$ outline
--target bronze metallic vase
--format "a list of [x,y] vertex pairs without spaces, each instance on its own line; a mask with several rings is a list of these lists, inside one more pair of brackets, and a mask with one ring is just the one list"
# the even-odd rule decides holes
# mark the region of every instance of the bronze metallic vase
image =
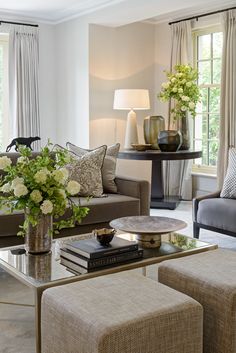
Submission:
[[145,143],[148,144],[152,144],[151,149],[159,149],[159,147],[157,141],[159,132],[165,129],[165,121],[163,117],[161,116],[149,116],[144,119],[143,127],[144,131],[144,135]]
[[176,130],[164,130],[160,132],[158,138],[158,143],[161,151],[164,152],[174,152],[178,151],[182,143],[182,136],[180,132]]
[[[44,214],[40,215],[38,220],[38,224],[34,227],[31,225],[29,225],[26,233],[25,240],[25,248],[27,252],[33,254],[37,254],[46,253],[51,251],[52,242],[52,238],[53,220],[52,215],[42,215]],[[27,210],[26,213],[30,212],[30,210]]]

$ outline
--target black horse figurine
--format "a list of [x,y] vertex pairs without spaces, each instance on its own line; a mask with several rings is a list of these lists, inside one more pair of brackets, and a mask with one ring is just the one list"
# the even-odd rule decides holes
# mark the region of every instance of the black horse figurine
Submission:
[[41,139],[41,138],[37,136],[35,137],[26,137],[28,138],[22,137],[14,138],[11,143],[7,146],[6,151],[7,152],[9,152],[14,145],[15,147],[15,151],[18,151],[18,146],[20,145],[24,145],[32,150],[33,150],[31,146],[31,145],[33,142]]

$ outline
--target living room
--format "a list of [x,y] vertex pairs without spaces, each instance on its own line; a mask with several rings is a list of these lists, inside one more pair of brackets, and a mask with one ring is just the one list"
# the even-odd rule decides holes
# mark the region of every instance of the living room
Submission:
[[[234,75],[236,71],[235,51],[235,1],[183,1],[100,0],[4,2],[0,0],[0,79],[1,85],[0,116],[1,120],[0,143],[1,192],[0,237],[0,352],[9,353],[115,352],[170,353],[236,353],[235,336],[234,282],[235,268],[234,252],[236,248],[234,211],[236,194],[235,187],[235,126],[236,114],[234,106],[235,90]],[[66,254],[72,249],[62,241],[100,241],[97,229],[103,229],[105,238],[110,238],[114,248],[116,239],[131,242],[121,252],[123,262],[109,267],[105,251],[100,255],[90,253],[78,273],[68,265]],[[190,84],[197,89],[192,97],[180,94],[182,101],[195,100],[193,112],[182,114],[189,125],[185,131],[174,102],[175,86],[165,102],[161,97],[176,80],[184,75],[194,75]],[[43,243],[48,247],[42,257],[38,242],[29,238],[29,228],[35,238],[39,215],[49,212],[55,206],[48,224],[52,227],[52,215],[60,220],[53,228],[61,239],[52,242],[52,237]],[[184,150],[178,142],[175,151],[154,149],[161,146],[160,132],[167,134],[167,141],[163,148],[172,148],[170,134],[173,130],[176,138],[183,142],[186,134],[189,147]],[[145,93],[148,102],[135,106],[121,106],[132,95]],[[31,162],[30,150],[18,146],[30,142],[23,140],[10,144],[14,138],[25,138],[39,136],[40,140],[32,143],[34,162]],[[103,255],[107,264],[103,270],[89,271],[89,267],[98,264],[90,255],[98,259]],[[73,216],[69,219],[60,218],[68,207],[67,199],[76,200],[76,204],[71,204]],[[51,158],[51,152],[44,150],[42,159],[36,157],[49,140],[57,159]],[[151,141],[150,126],[153,121],[158,125],[154,145]],[[133,302],[135,309],[126,319],[127,306]],[[66,164],[68,154],[78,158],[70,165]],[[38,183],[41,187],[30,194],[24,187],[33,188]],[[71,182],[66,181],[58,194],[56,189],[70,175]],[[120,300],[121,311],[114,307],[114,300]],[[140,295],[150,297],[149,303],[142,302]],[[192,336],[192,343],[188,338],[177,341],[180,336]],[[59,263],[64,250],[64,267]],[[101,311],[107,309],[108,313],[102,319]],[[87,173],[79,175],[84,164]],[[6,205],[15,215],[6,213]],[[144,151],[135,150],[130,143],[135,145]],[[31,38],[25,45],[23,36]],[[46,193],[51,201],[44,203]],[[115,237],[110,228],[117,229]],[[94,323],[87,318],[94,315]],[[162,322],[161,306],[165,316]],[[172,308],[166,301],[171,298]],[[178,304],[186,309],[177,310]],[[13,150],[19,148],[21,156]],[[77,293],[83,293],[83,301]],[[17,236],[18,231],[26,237]],[[222,305],[226,308],[223,316]],[[75,314],[70,316],[76,306]]]

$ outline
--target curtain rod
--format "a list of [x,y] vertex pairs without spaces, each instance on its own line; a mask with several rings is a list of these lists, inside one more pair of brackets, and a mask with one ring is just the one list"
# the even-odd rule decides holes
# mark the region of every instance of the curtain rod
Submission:
[[222,9],[224,10],[219,10],[212,12],[202,14],[194,16],[187,18],[174,21],[170,22],[169,21],[169,25],[176,24],[174,23],[179,23],[184,21],[196,19],[197,21],[198,19],[199,18],[207,16],[216,14],[224,12],[230,10],[236,9],[236,7],[230,7],[232,8]]
[[34,27],[38,27],[38,25],[36,24],[23,23],[15,22],[0,20],[0,25],[3,23],[18,25],[29,26]]

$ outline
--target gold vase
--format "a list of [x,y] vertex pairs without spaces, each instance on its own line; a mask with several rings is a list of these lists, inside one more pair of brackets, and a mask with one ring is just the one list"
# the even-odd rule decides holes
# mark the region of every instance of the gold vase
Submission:
[[[37,254],[46,253],[51,251],[52,242],[52,238],[53,220],[52,215],[43,215],[43,214],[39,216],[38,220],[38,224],[34,227],[30,224],[26,232],[25,241],[25,248],[27,252],[33,254]],[[31,211],[27,209],[26,212],[26,217],[29,212]]]
[[151,149],[159,149],[158,142],[157,143],[159,132],[165,129],[165,121],[163,117],[161,116],[149,116],[145,118],[144,119],[143,127],[144,131],[144,135],[145,143],[148,144],[152,144]]

